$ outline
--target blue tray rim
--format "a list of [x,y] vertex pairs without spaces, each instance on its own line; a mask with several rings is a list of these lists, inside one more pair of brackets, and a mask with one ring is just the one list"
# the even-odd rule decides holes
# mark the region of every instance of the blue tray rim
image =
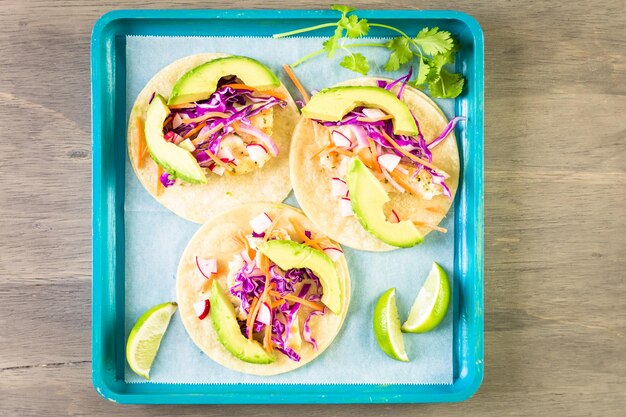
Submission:
[[[113,46],[105,34],[119,21],[125,19],[206,19],[227,18],[250,19],[270,18],[279,19],[336,19],[336,12],[325,10],[116,10],[104,14],[94,25],[91,41],[92,95],[92,228],[93,281],[92,286],[92,381],[95,389],[101,396],[114,402],[127,403],[233,404],[240,403],[257,404],[284,403],[380,403],[447,402],[463,401],[471,397],[481,385],[484,371],[484,325],[483,320],[484,240],[483,129],[484,37],[480,25],[471,15],[451,10],[362,10],[358,13],[365,18],[390,19],[455,19],[465,24],[473,37],[476,87],[473,98],[480,109],[473,119],[474,131],[478,133],[473,139],[474,153],[478,156],[469,168],[473,171],[471,187],[475,192],[470,197],[474,204],[473,230],[471,244],[475,246],[474,259],[463,261],[472,263],[472,302],[466,308],[473,332],[463,338],[476,337],[469,353],[475,363],[465,367],[452,386],[436,385],[408,385],[398,384],[383,386],[364,384],[293,385],[283,384],[256,384],[234,385],[228,395],[221,392],[189,393],[182,388],[192,386],[214,386],[210,384],[153,384],[154,389],[148,394],[132,392],[132,385],[106,376],[112,371],[102,366],[105,351],[101,337],[105,328],[105,306],[100,303],[102,296],[114,293],[114,282],[104,282],[114,271],[116,247],[114,234],[110,235],[108,222],[114,209],[109,203],[115,198],[106,187],[101,169],[105,156],[98,146],[105,126],[101,117],[106,108],[97,98],[105,83],[100,65]],[[416,387],[427,387],[431,392],[416,392]],[[303,393],[297,389],[303,386],[315,393]],[[470,179],[467,173],[463,177],[463,185]],[[456,200],[467,197],[464,190]],[[450,392],[440,387],[454,387]],[[320,386],[326,390],[316,391]],[[245,393],[245,401],[240,397]],[[458,262],[455,258],[455,271]]]

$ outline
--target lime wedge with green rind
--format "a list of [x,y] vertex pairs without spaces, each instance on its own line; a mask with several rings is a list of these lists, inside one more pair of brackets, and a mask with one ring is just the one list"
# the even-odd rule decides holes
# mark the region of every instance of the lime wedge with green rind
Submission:
[[382,351],[390,357],[397,360],[407,362],[409,361],[405,348],[396,302],[396,292],[395,288],[391,288],[384,293],[378,300],[375,307],[373,318],[373,327],[376,340]]
[[156,356],[162,339],[167,329],[171,319],[177,308],[176,302],[167,302],[153,307],[145,312],[138,320],[133,327],[129,335],[126,348],[126,358],[131,368],[134,372],[148,380],[151,367]]
[[410,311],[408,319],[402,326],[402,331],[413,333],[423,333],[431,330],[438,326],[445,316],[449,305],[451,294],[450,284],[446,272],[434,261],[431,270],[424,284],[418,294]]

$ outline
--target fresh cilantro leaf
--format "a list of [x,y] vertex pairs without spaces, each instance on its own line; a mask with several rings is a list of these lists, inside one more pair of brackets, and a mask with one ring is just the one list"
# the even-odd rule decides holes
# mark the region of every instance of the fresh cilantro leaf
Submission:
[[394,71],[398,70],[401,65],[410,61],[413,57],[413,53],[410,47],[409,40],[407,37],[400,36],[393,39],[386,43],[387,48],[393,51],[390,55],[389,59],[383,68],[388,71]]
[[348,19],[342,18],[342,21],[347,20],[344,22],[340,22],[340,26],[343,26],[346,30],[348,38],[352,39],[361,37],[367,35],[369,32],[369,25],[366,19],[359,19],[356,15],[350,15]]
[[453,98],[457,96],[462,92],[464,84],[464,79],[461,74],[451,73],[444,69],[441,69],[437,80],[429,83],[428,87],[433,97],[438,98]]
[[340,65],[343,67],[355,72],[365,75],[369,72],[369,63],[365,56],[359,53],[354,54],[345,56]]
[[333,57],[336,51],[339,47],[339,41],[342,37],[343,33],[343,27],[337,27],[333,36],[332,36],[323,43],[323,48],[326,53],[328,57]]
[[333,10],[341,12],[344,16],[348,13],[357,9],[355,9],[349,6],[337,4],[333,4],[330,6],[331,10]]
[[418,58],[419,64],[419,66],[414,84],[415,86],[419,85],[423,85],[427,81],[427,77],[431,69],[430,65],[421,58]]
[[453,48],[454,42],[449,32],[445,31],[440,32],[438,28],[436,27],[431,29],[425,28],[420,31],[414,39],[414,42],[421,47],[424,53],[430,55],[435,55],[441,53],[445,53],[449,51]]

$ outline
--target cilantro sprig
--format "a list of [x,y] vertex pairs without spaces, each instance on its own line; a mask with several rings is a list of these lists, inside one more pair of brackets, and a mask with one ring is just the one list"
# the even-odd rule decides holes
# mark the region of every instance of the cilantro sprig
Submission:
[[[463,75],[449,71],[445,66],[453,63],[459,45],[449,32],[440,30],[436,27],[421,29],[414,38],[394,26],[370,22],[364,18],[360,18],[354,13],[356,9],[343,5],[333,4],[330,8],[342,14],[338,22],[322,24],[273,35],[275,39],[331,27],[335,28],[333,35],[323,42],[322,48],[303,57],[291,65],[295,67],[317,56],[325,53],[328,57],[332,57],[339,51],[345,54],[339,66],[367,76],[370,68],[369,62],[364,54],[351,52],[355,48],[375,47],[387,49],[390,53],[384,69],[391,72],[399,69],[405,64],[417,66],[415,78],[409,84],[421,89],[428,88],[432,96],[439,98],[455,98],[462,92],[465,81]],[[385,43],[347,43],[346,40],[361,38],[369,33],[371,27],[377,27],[395,32],[399,35]]]

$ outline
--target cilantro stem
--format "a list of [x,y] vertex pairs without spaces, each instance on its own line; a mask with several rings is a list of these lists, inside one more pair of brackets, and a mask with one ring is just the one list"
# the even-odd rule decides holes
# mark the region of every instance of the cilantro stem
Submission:
[[379,27],[394,31],[409,39],[412,39],[407,34],[400,30],[394,27],[388,25],[382,24],[373,23],[369,23],[369,26],[372,27]]
[[325,28],[330,27],[336,27],[338,23],[334,22],[336,23],[327,23],[300,29],[282,33],[272,35],[273,38],[281,38],[307,32]]
[[[325,52],[324,48],[313,52],[301,58],[292,64],[291,67],[294,68],[306,61]],[[341,46],[344,48],[367,47],[381,47],[386,48],[386,45],[383,43],[354,43],[352,44],[345,45]]]

